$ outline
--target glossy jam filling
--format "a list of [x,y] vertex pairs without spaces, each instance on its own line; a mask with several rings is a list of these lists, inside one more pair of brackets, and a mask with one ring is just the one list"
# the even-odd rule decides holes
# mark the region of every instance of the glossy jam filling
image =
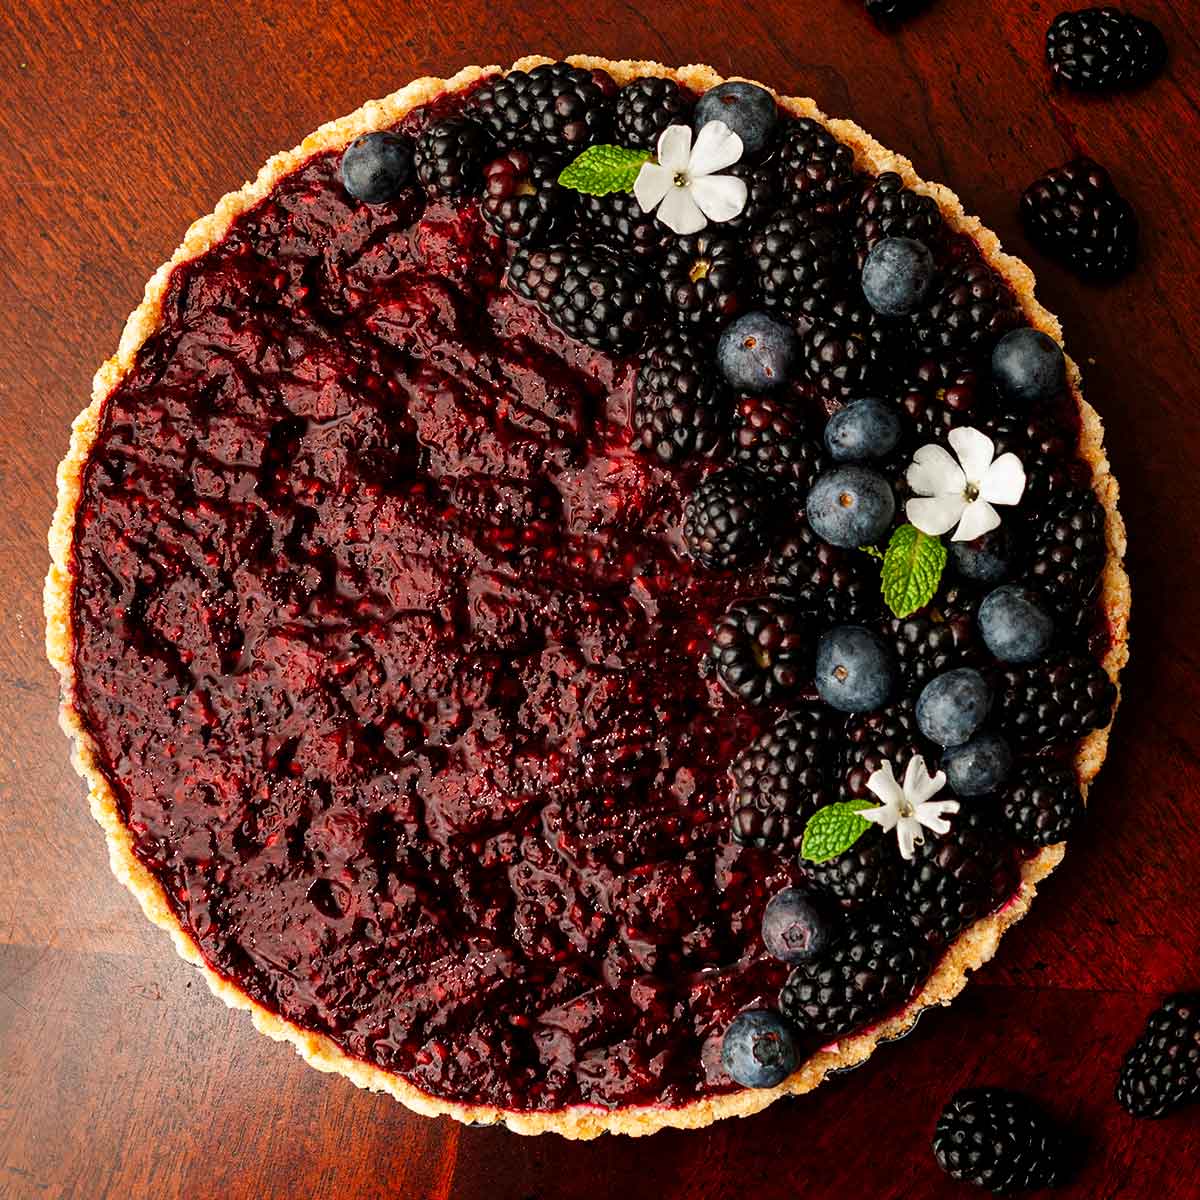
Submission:
[[697,673],[702,633],[733,594],[729,578],[692,570],[677,550],[681,496],[696,480],[632,453],[626,423],[633,369],[570,342],[500,286],[503,256],[472,208],[356,205],[343,194],[334,156],[320,156],[286,179],[213,250],[173,273],[159,330],[106,404],[79,511],[75,555],[78,702],[144,862],[212,966],[270,1009],[436,1095],[534,1111],[576,1103],[681,1102],[732,1088],[719,1063],[719,1035],[738,1009],[773,1001],[787,969],[765,956],[757,933],[766,896],[792,878],[787,863],[729,842],[726,765],[767,718],[727,701]]

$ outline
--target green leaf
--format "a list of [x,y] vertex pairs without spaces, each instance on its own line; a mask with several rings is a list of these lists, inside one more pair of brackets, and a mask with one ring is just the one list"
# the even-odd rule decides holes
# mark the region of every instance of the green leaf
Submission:
[[860,551],[877,560],[883,561],[885,557],[884,552],[873,546],[859,546]]
[[863,809],[874,807],[870,802],[861,800],[831,804],[818,809],[809,820],[804,831],[801,848],[801,857],[817,864],[833,858],[849,849],[872,824],[857,814]]
[[898,528],[893,534],[884,557],[881,573],[881,586],[884,600],[896,617],[905,618],[929,602],[936,592],[947,558],[947,551],[940,539],[924,533],[913,526],[906,524]]
[[562,170],[558,178],[559,185],[581,192],[597,195],[631,191],[641,167],[650,157],[649,151],[626,148],[614,145],[594,145],[585,150]]

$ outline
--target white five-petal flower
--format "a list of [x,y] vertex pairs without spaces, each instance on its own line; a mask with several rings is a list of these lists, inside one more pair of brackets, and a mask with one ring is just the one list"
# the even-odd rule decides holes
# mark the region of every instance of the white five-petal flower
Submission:
[[747,196],[746,182],[734,176],[716,173],[738,161],[743,153],[742,139],[722,121],[710,121],[702,127],[693,146],[691,127],[684,125],[669,125],[659,136],[656,158],[643,163],[634,185],[634,194],[644,212],[656,209],[658,218],[676,233],[682,235],[693,234],[704,228],[708,221],[725,222],[738,215],[745,207]]
[[927,444],[918,449],[907,472],[908,483],[917,495],[906,503],[907,520],[927,535],[939,536],[953,528],[953,541],[970,541],[999,526],[1001,519],[994,505],[1017,505],[1025,489],[1025,472],[1016,454],[1006,453],[994,459],[995,444],[982,432],[973,428],[956,428],[949,433],[949,440],[958,462],[939,444]]
[[885,761],[869,778],[866,786],[881,802],[879,807],[858,811],[859,816],[880,826],[885,832],[896,831],[901,854],[907,861],[913,858],[915,845],[923,842],[925,828],[939,835],[948,832],[950,827],[945,815],[959,812],[959,801],[951,799],[933,800],[947,782],[943,770],[930,777],[923,757],[917,755],[910,759],[902,785],[895,778],[891,762]]

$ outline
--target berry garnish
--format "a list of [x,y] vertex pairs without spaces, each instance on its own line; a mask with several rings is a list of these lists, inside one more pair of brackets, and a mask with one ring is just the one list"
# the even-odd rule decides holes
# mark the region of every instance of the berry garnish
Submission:
[[708,355],[682,332],[667,332],[654,340],[643,354],[642,363],[636,379],[632,415],[635,444],[639,449],[669,463],[716,455],[725,446],[730,414],[731,399],[712,369]]
[[844,236],[836,229],[807,212],[793,212],[785,210],[768,221],[754,236],[750,244],[750,254],[763,300],[771,309],[795,316],[815,317],[827,314],[844,287],[849,267],[849,252]]
[[1037,329],[1022,327],[1007,334],[996,344],[991,361],[993,382],[1003,397],[1023,410],[1049,403],[1060,394],[1066,383],[1065,359],[1061,348],[1055,340]]
[[1200,992],[1172,995],[1149,1017],[1145,1030],[1124,1058],[1116,1087],[1116,1100],[1131,1114],[1138,1117],[1161,1117],[1183,1106],[1200,1100]]
[[762,557],[767,546],[773,514],[769,512],[767,492],[760,478],[744,470],[728,469],[715,472],[705,477],[685,503],[683,517],[683,533],[689,555],[702,566],[719,569],[743,566]]
[[1021,314],[1006,284],[993,269],[979,261],[951,269],[940,281],[935,283],[925,304],[912,318],[914,338],[919,346],[934,354],[965,351],[990,353],[996,341],[1021,321]]
[[674,80],[650,76],[637,79],[621,87],[616,96],[614,135],[615,142],[622,146],[653,150],[662,131],[671,124],[687,123],[690,104],[680,87]]
[[832,545],[844,548],[854,548],[874,544],[890,527],[895,515],[895,498],[891,487],[883,476],[869,468],[854,463],[833,468],[819,476],[808,494],[805,509],[808,522],[817,534]]
[[941,242],[945,227],[940,208],[935,200],[905,187],[900,176],[892,171],[868,177],[859,198],[854,224],[854,239],[858,255],[858,265],[860,270],[868,252],[881,239],[894,237],[914,239],[932,248]]
[[384,131],[364,134],[349,144],[343,153],[341,163],[341,177],[346,190],[357,199],[369,204],[381,204],[395,197],[413,177],[413,143],[402,135]]
[[879,616],[881,602],[878,570],[866,555],[832,546],[818,536],[806,522],[800,522],[785,535],[768,561],[768,585],[771,591],[787,596],[804,611],[813,613],[823,610],[827,624],[863,623]]
[[1051,24],[1046,34],[1046,57],[1054,75],[1073,88],[1086,91],[1101,91],[1132,87],[1145,83],[1157,75],[1165,63],[1167,50],[1162,34],[1152,22],[1112,7],[1094,7],[1060,13]]
[[738,1014],[728,1028],[722,1041],[722,1065],[734,1081],[745,1087],[756,1088],[774,1087],[783,1082],[799,1064],[799,1056],[790,1026],[776,1013],[765,1010],[754,1010]]
[[478,185],[488,141],[482,127],[468,117],[453,115],[432,123],[421,132],[415,144],[414,161],[418,179],[428,193],[438,196],[454,196],[475,190]]
[[790,327],[762,312],[751,312],[739,317],[724,330],[718,342],[718,362],[727,381],[735,390],[757,393],[779,387],[790,378],[797,349],[795,335]]
[[694,125],[697,135],[707,122],[722,121],[741,139],[745,155],[753,158],[764,149],[771,137],[778,118],[777,104],[771,93],[762,87],[743,81],[731,81],[720,84],[703,94],[696,106]]
[[793,698],[811,671],[812,641],[789,605],[777,598],[763,597],[735,602],[716,624],[709,654],[719,680],[730,694],[748,703],[757,704],[783,703]]
[[780,395],[743,395],[735,405],[731,455],[738,464],[773,477],[781,482],[807,491],[821,466],[821,446],[813,435],[808,421],[797,405]]
[[1017,585],[1004,585],[991,592],[980,605],[978,616],[979,629],[988,650],[1001,661],[1011,663],[1028,663],[1041,659],[1050,648],[1054,631],[1054,621],[1034,593]]
[[1103,668],[1090,658],[1079,655],[1065,655],[1047,662],[1010,667],[1000,675],[996,707],[998,720],[1015,744],[1023,748],[1047,749],[1053,746],[1075,742],[1091,730],[1105,727],[1109,723],[1116,700],[1116,689]]
[[984,732],[946,750],[941,761],[942,769],[946,772],[948,784],[954,792],[963,797],[974,797],[993,794],[1003,786],[1012,769],[1013,756],[1008,743],[1000,735]]
[[767,904],[762,920],[762,937],[767,949],[775,958],[792,965],[817,959],[828,950],[835,935],[836,924],[827,907],[809,892],[795,888],[786,888],[775,894]]
[[823,701],[837,711],[849,713],[871,712],[883,706],[894,690],[897,680],[895,659],[887,645],[877,633],[863,626],[848,625],[834,628],[823,635],[817,645],[815,682],[818,693]]
[[1006,828],[1019,841],[1038,846],[1052,845],[1067,840],[1085,812],[1078,780],[1073,765],[1046,758],[1035,758],[1021,764],[1014,772],[1003,793],[1000,814]]
[[853,202],[854,156],[850,147],[840,142],[820,123],[810,118],[800,118],[788,124],[776,157],[785,202],[794,207],[809,210],[826,217],[837,217]]
[[1046,501],[1039,520],[1035,522],[1029,552],[1027,579],[1030,585],[1041,594],[1067,627],[1074,628],[1082,625],[1090,609],[1090,603],[1107,555],[1107,548],[1104,509],[1090,488],[1070,486],[1054,492]]
[[668,249],[659,272],[667,309],[680,323],[691,326],[710,326],[728,321],[738,313],[749,290],[744,278],[743,251],[738,241],[710,231],[677,239]]
[[972,582],[987,585],[1000,583],[1011,574],[1013,559],[1010,530],[1006,527],[999,527],[970,541],[951,541],[948,547],[949,563],[959,576]]
[[918,698],[915,711],[918,726],[925,737],[943,747],[957,746],[969,740],[980,727],[990,711],[992,700],[991,690],[983,676],[973,668],[956,668],[938,676],[925,685]]
[[486,165],[483,172],[483,196],[481,207],[485,220],[499,235],[522,245],[544,244],[549,241],[566,209],[563,192],[557,183],[559,167],[556,159],[546,155],[533,155],[523,150],[511,150]]
[[1084,279],[1103,281],[1116,278],[1131,268],[1136,255],[1138,224],[1132,207],[1117,190],[1106,170],[1091,159],[1079,158],[1048,171],[1028,186],[1021,198],[1020,213],[1028,238],[1044,253],[1061,261]]
[[611,192],[603,196],[582,195],[579,199],[580,207],[579,222],[580,236],[597,246],[602,246],[620,256],[632,254],[638,258],[655,259],[663,254],[671,238],[671,231],[651,213],[645,212],[631,192]]
[[564,150],[581,149],[590,143],[605,140],[611,130],[613,101],[618,86],[603,70],[589,70],[560,62],[536,67],[528,73],[528,83],[524,93],[524,103],[528,113],[530,131],[554,148]]
[[875,398],[863,398],[851,402],[833,414],[826,426],[824,436],[825,445],[835,462],[856,462],[884,459],[897,447],[904,431],[898,410],[894,406]]
[[881,315],[891,317],[905,316],[913,312],[925,297],[934,279],[934,259],[928,247],[920,241],[903,237],[887,237],[877,242],[867,254],[862,270],[861,283],[863,294],[870,306]]

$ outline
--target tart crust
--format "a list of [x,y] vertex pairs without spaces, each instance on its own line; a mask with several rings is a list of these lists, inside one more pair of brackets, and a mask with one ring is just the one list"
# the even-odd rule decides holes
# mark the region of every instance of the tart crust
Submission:
[[[172,912],[160,883],[133,854],[133,837],[120,816],[115,796],[100,768],[96,748],[76,709],[73,653],[71,549],[84,469],[100,427],[104,400],[131,369],[140,348],[159,326],[161,306],[172,268],[206,252],[223,238],[232,223],[314,153],[342,147],[360,134],[392,125],[412,109],[500,69],[471,66],[448,79],[426,77],[317,129],[295,148],[271,157],[253,180],[222,198],[213,212],[192,224],[174,255],[148,281],[142,301],[128,319],[116,353],[95,373],[91,403],[74,421],[69,451],[57,471],[57,506],[48,537],[52,562],[44,588],[47,653],[61,680],[60,725],[73,742],[72,764],[88,784],[91,812],[105,832],[113,874],[136,896],[147,918],[170,933],[179,956],[199,968],[212,992],[232,1008],[248,1011],[257,1030],[276,1040],[290,1042],[312,1068],[345,1076],[361,1088],[386,1092],[414,1111],[429,1116],[448,1115],[467,1124],[503,1124],[518,1134],[554,1132],[570,1138],[591,1138],[607,1132],[642,1136],[666,1128],[699,1128],[722,1118],[755,1114],[782,1096],[810,1092],[831,1072],[860,1064],[882,1043],[906,1034],[926,1007],[948,1004],[965,985],[967,974],[990,960],[1004,931],[1027,912],[1039,883],[1063,860],[1064,844],[1045,848],[1023,863],[1018,894],[1001,910],[981,919],[961,934],[920,991],[902,1011],[809,1057],[787,1081],[775,1088],[740,1091],[693,1101],[681,1107],[630,1106],[613,1109],[579,1105],[552,1112],[515,1112],[443,1099],[429,1094],[395,1074],[348,1055],[324,1035],[302,1029],[265,1008],[204,962],[199,948]],[[1024,262],[1003,252],[997,236],[964,211],[956,195],[943,185],[921,181],[908,160],[883,147],[852,121],[827,118],[810,98],[778,97],[781,106],[794,115],[814,118],[854,149],[857,163],[875,172],[894,171],[915,191],[935,198],[951,228],[974,237],[984,258],[1007,280],[1031,324],[1062,343],[1061,323],[1034,298],[1035,276]],[[1078,366],[1068,357],[1068,382],[1081,416],[1080,457],[1092,467],[1091,485],[1106,513],[1107,557],[1101,580],[1101,602],[1112,636],[1103,664],[1114,684],[1128,657],[1129,580],[1123,565],[1125,527],[1117,508],[1118,488],[1104,453],[1101,418],[1082,396]],[[706,64],[670,69],[656,63],[572,55],[571,64],[607,70],[620,84],[645,74],[669,77],[699,93],[723,80]],[[1080,744],[1076,763],[1085,796],[1106,755],[1109,729],[1092,731]],[[512,65],[526,70],[551,59],[530,55]]]

